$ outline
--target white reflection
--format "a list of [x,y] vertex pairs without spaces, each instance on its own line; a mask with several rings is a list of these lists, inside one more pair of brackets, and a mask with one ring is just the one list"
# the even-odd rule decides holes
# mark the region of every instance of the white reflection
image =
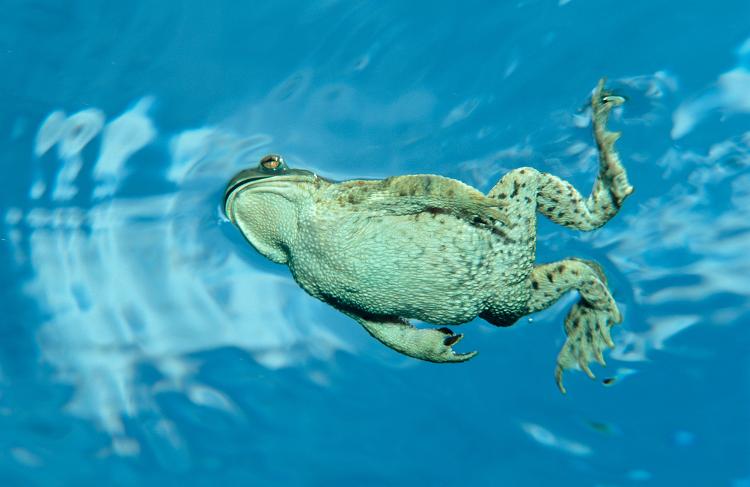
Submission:
[[472,98],[453,108],[443,120],[442,125],[441,123],[442,128],[446,128],[469,117],[479,105],[482,102],[477,98]]
[[[174,135],[170,145],[172,159],[162,170],[171,192],[126,198],[116,194],[133,155],[157,139],[157,131],[148,113],[152,100],[146,97],[104,126],[98,160],[93,164],[81,155],[102,129],[104,114],[93,108],[66,118],[61,110],[48,115],[38,132],[33,153],[40,157],[57,144],[61,164],[51,187],[57,206],[6,209],[3,221],[12,238],[13,253],[19,265],[28,261],[33,273],[22,288],[50,318],[40,326],[37,336],[43,360],[54,368],[59,380],[76,388],[67,409],[72,414],[94,420],[114,438],[111,449],[101,454],[137,455],[141,446],[126,434],[123,418],[147,410],[159,414],[154,395],[166,390],[181,390],[194,404],[239,416],[239,409],[228,395],[194,379],[200,364],[186,359],[185,355],[226,346],[244,348],[262,365],[272,369],[292,365],[311,356],[326,358],[345,346],[331,331],[314,321],[315,307],[324,306],[306,296],[289,278],[258,271],[235,255],[235,248],[219,230],[218,200],[226,180],[243,164],[242,154],[263,149],[271,139],[264,135],[242,138],[211,126]],[[176,450],[183,445],[178,430],[164,417],[149,432],[148,440]],[[95,203],[86,207],[67,204],[71,195],[85,190],[75,182],[79,171],[90,171],[96,184],[86,190]],[[136,368],[145,362],[157,368],[164,378],[150,388],[136,381]]]
[[[714,87],[708,90],[703,94],[689,101],[682,103],[675,111],[673,115],[673,127],[671,133],[672,139],[678,139],[689,133],[701,120],[714,111],[721,110],[722,114],[750,113],[750,92],[748,88],[750,84],[750,72],[745,67],[739,66],[720,75]],[[737,52],[741,59],[747,57],[750,53],[750,38],[738,48]]]
[[725,113],[750,113],[750,93],[747,88],[750,84],[750,72],[743,68],[737,68],[721,75],[717,81],[716,88],[695,99],[680,105],[674,113],[673,118],[673,127],[671,133],[672,138],[678,139],[684,136],[694,128],[696,124],[711,112],[720,109]]
[[646,97],[653,100],[663,98],[668,92],[675,92],[678,88],[678,82],[676,77],[672,74],[665,70],[660,70],[652,74],[627,77],[618,79],[617,81],[637,90],[643,92]]
[[78,156],[82,149],[101,131],[105,118],[103,112],[97,109],[86,109],[71,115],[65,122],[58,146],[58,155],[61,159],[66,160]]
[[575,456],[590,456],[594,451],[588,446],[584,444],[555,435],[547,429],[537,424],[526,422],[522,422],[521,427],[532,439],[542,445],[556,449]]
[[19,447],[10,448],[10,453],[13,459],[26,467],[30,467],[34,468],[41,467],[43,463],[40,457],[32,452],[25,448]]
[[[105,119],[103,112],[97,109],[86,109],[67,117],[63,111],[55,111],[48,115],[41,125],[35,138],[34,151],[35,156],[40,157],[57,144],[58,149],[57,153],[61,163],[60,169],[57,173],[52,198],[57,201],[69,200],[77,194],[77,188],[73,184],[83,165],[80,153],[101,130]],[[40,178],[37,171],[37,179],[32,185],[29,196],[33,199],[39,199],[46,190],[46,184]]]
[[133,154],[141,149],[152,141],[156,135],[156,131],[147,113],[154,101],[150,98],[143,98],[137,102],[132,109],[124,113],[108,124],[105,128],[99,157],[94,168],[93,175],[98,180],[103,180],[102,184],[98,185],[94,191],[94,197],[101,197],[110,196],[115,190],[119,181],[123,176],[124,163]]
[[34,155],[38,157],[42,156],[58,143],[61,138],[65,128],[65,122],[67,118],[66,114],[62,111],[57,110],[49,114],[42,123],[37,133],[34,146]]

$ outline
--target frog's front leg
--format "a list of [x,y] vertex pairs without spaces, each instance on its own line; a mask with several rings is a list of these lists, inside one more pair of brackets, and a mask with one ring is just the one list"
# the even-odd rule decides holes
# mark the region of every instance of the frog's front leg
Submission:
[[475,356],[477,352],[457,353],[451,348],[463,338],[463,334],[454,334],[449,328],[429,329],[420,329],[415,327],[405,319],[396,317],[368,316],[366,317],[349,310],[343,312],[357,321],[372,336],[387,346],[398,352],[411,357],[427,361],[440,363],[449,362],[464,362]]
[[604,366],[603,349],[615,346],[610,335],[610,327],[621,322],[621,315],[607,287],[606,278],[600,266],[594,262],[573,258],[535,267],[530,277],[531,295],[528,305],[529,312],[539,311],[548,307],[563,294],[575,288],[582,298],[572,308],[565,320],[566,341],[558,355],[555,379],[561,392],[566,392],[562,382],[562,374],[564,370],[578,366],[590,377],[595,378],[588,365],[594,359]]

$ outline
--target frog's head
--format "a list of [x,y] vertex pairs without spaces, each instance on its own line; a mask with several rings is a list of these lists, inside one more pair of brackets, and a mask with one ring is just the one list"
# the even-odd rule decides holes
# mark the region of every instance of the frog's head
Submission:
[[274,262],[287,263],[290,247],[296,239],[298,219],[301,213],[312,204],[313,193],[320,178],[311,171],[289,168],[281,156],[272,154],[262,158],[258,166],[242,170],[231,179],[226,189],[224,197],[224,211],[231,222],[239,228],[247,240],[262,254]]

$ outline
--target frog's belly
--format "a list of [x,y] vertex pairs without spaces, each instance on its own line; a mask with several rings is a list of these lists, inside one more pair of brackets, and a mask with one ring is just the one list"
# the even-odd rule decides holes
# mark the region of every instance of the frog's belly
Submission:
[[469,321],[485,309],[489,301],[508,291],[515,279],[507,279],[513,267],[503,256],[507,254],[502,247],[502,242],[489,231],[469,225],[449,215],[422,214],[416,219],[412,216],[385,217],[348,222],[335,228],[319,227],[308,233],[310,240],[303,252],[294,252],[290,261],[290,267],[297,281],[310,293],[333,304],[371,314],[400,316],[438,324],[453,324]]

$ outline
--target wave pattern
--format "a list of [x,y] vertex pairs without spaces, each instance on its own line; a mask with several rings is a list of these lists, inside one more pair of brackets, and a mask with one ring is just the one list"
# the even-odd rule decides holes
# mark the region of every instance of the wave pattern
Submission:
[[[67,116],[63,111],[52,111],[39,127],[34,149],[37,177],[29,192],[30,208],[12,207],[5,211],[5,224],[14,244],[12,250],[17,265],[29,264],[32,274],[23,288],[48,318],[36,333],[43,360],[53,366],[61,382],[74,385],[76,393],[66,408],[70,413],[94,420],[112,436],[116,454],[137,454],[139,445],[126,437],[121,418],[158,408],[148,392],[140,391],[135,376],[136,367],[147,361],[165,377],[153,392],[171,388],[181,390],[195,402],[232,412],[232,402],[222,392],[196,382],[191,376],[195,368],[186,355],[227,345],[247,350],[259,363],[272,369],[287,366],[311,356],[326,357],[345,346],[332,332],[316,323],[311,302],[287,279],[255,269],[236,254],[227,253],[225,245],[213,245],[227,238],[220,232],[220,196],[227,177],[248,154],[257,156],[268,144],[268,137],[241,138],[212,127],[186,131],[170,138],[170,157],[161,186],[169,190],[138,196],[122,196],[121,187],[137,163],[135,155],[159,139],[148,112],[153,100],[147,98],[137,101],[132,108],[107,123],[101,110],[89,109]],[[56,159],[57,172],[48,182],[43,176],[42,165]],[[283,296],[295,313],[291,315],[266,296]],[[86,161],[87,148],[100,139],[96,161]],[[165,426],[159,430],[166,434],[174,429]]]
[[[390,99],[374,97],[342,81],[313,87],[314,72],[302,68],[278,84],[265,99],[254,102],[220,124],[161,135],[151,113],[158,100],[145,96],[113,119],[96,107],[71,114],[54,109],[40,122],[33,146],[32,180],[24,202],[5,209],[3,223],[16,267],[30,270],[22,283],[24,293],[39,306],[43,319],[34,333],[42,359],[74,393],[65,408],[69,414],[91,421],[112,438],[108,455],[136,456],[155,441],[167,452],[163,465],[184,462],[185,441],[170,414],[162,412],[157,395],[174,390],[194,404],[241,417],[243,408],[225,391],[201,382],[199,353],[223,347],[240,347],[265,369],[278,370],[317,358],[330,362],[336,351],[353,350],[352,341],[324,321],[326,307],[306,296],[283,271],[277,273],[251,251],[227,225],[218,206],[225,182],[236,170],[253,162],[282,138],[293,159],[303,164],[331,155],[325,173],[334,177],[377,176],[398,172],[433,172],[457,176],[485,190],[508,168],[531,164],[570,180],[581,189],[588,188],[597,165],[586,107],[572,114],[568,107],[547,114],[533,134],[494,150],[501,131],[495,124],[494,100],[481,94],[443,102],[427,88],[409,88]],[[625,133],[619,144],[637,192],[620,215],[601,230],[583,235],[547,225],[539,228],[540,255],[545,261],[573,253],[603,261],[626,317],[616,332],[612,378],[627,379],[629,396],[655,395],[668,402],[657,366],[668,367],[670,356],[699,361],[700,373],[707,375],[740,353],[709,340],[684,340],[689,331],[714,338],[723,329],[737,330],[750,315],[750,261],[746,250],[750,235],[750,135],[746,128],[748,106],[746,61],[749,40],[739,48],[740,62],[699,93],[682,100],[678,76],[665,70],[609,81],[630,98],[628,105],[614,114],[613,123]],[[603,455],[648,461],[662,453],[649,432],[598,420],[587,423],[598,432],[634,438],[630,446],[617,445],[574,425],[570,418],[607,416],[579,402],[553,403],[545,393],[524,391],[523,402],[503,404],[503,420],[515,429],[496,429],[506,435],[524,433],[533,445],[607,471]],[[472,396],[483,385],[502,397],[486,396],[500,403],[515,374],[497,378],[497,368],[529,362],[526,348],[503,345],[500,331],[481,328],[490,360],[470,365],[484,374],[467,381],[464,371],[428,371],[413,382],[422,387],[430,373],[441,392],[420,388],[414,395],[424,404],[436,399],[454,405],[441,386],[448,376],[452,395],[467,387],[466,406],[485,413],[488,406]],[[672,421],[676,409],[699,408],[678,396],[678,404],[640,406],[641,400],[629,403],[632,408],[669,429],[677,446],[689,448],[711,433],[690,431],[691,418]],[[403,385],[383,382],[374,370],[362,396],[384,410],[393,405],[392,393]],[[524,333],[561,341],[560,328],[541,336],[536,323],[562,323],[565,302],[539,315]],[[145,440],[128,435],[127,421],[147,414],[157,418]],[[344,404],[342,409],[373,413],[343,394],[312,412],[315,424],[328,415],[329,403]],[[382,46],[375,45],[347,68],[353,77],[375,65]],[[18,447],[10,452],[17,463],[36,467],[43,462],[30,451]],[[159,380],[149,386],[138,380],[139,368],[145,364],[159,372]],[[364,134],[397,140],[391,148],[359,143]],[[502,77],[513,81],[525,67],[513,56]],[[625,476],[634,481],[650,480],[651,471],[636,464]],[[708,389],[707,381],[697,372],[680,383]],[[340,383],[357,392],[358,378],[342,373]],[[407,369],[414,364],[387,356],[386,366]],[[434,168],[426,162],[430,157],[459,162]],[[727,400],[723,383],[712,390],[714,401]],[[549,361],[538,365],[550,369],[558,343],[549,345]],[[308,378],[319,385],[328,385],[325,376],[311,372]],[[421,419],[398,413],[421,428]],[[390,427],[369,417],[374,429]],[[274,137],[256,131],[265,126]],[[279,401],[273,407],[295,409]]]

